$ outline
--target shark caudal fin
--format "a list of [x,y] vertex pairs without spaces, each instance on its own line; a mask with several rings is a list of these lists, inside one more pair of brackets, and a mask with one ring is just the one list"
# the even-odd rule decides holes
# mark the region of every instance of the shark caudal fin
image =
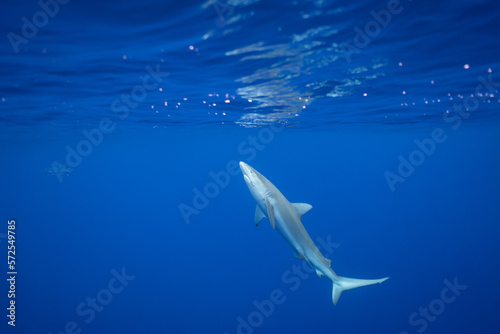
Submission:
[[380,279],[372,279],[368,280],[364,279],[356,279],[337,276],[337,281],[333,282],[332,298],[334,305],[336,305],[340,296],[344,290],[348,290],[360,287],[374,284],[379,283],[386,281],[389,277],[384,278]]

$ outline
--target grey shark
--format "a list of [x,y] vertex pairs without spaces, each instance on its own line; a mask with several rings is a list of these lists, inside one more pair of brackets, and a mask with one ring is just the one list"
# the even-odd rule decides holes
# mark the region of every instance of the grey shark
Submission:
[[378,279],[356,279],[339,276],[331,269],[331,260],[325,258],[321,253],[308,234],[301,221],[301,217],[313,207],[309,204],[303,203],[290,203],[276,187],[265,177],[253,168],[244,162],[239,163],[244,179],[252,195],[257,203],[255,214],[255,224],[258,225],[263,218],[267,218],[270,222],[273,229],[276,229],[279,233],[293,249],[295,257],[307,261],[310,266],[314,268],[319,277],[324,276],[328,277],[333,283],[332,298],[334,306],[336,305],[340,296],[343,291],[355,288],[385,282],[389,277]]

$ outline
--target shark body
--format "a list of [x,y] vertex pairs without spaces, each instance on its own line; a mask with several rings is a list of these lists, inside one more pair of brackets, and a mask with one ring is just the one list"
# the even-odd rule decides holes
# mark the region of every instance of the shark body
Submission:
[[263,218],[267,218],[271,223],[272,228],[277,230],[278,232],[294,250],[294,257],[307,261],[312,268],[314,268],[319,277],[324,276],[328,277],[333,283],[332,298],[334,305],[336,305],[340,296],[343,291],[363,286],[384,282],[388,277],[380,279],[369,279],[371,280],[347,278],[339,276],[331,269],[331,260],[325,258],[321,253],[305,229],[301,221],[301,217],[313,207],[309,204],[303,203],[290,203],[276,187],[265,177],[246,163],[240,162],[240,167],[242,171],[244,179],[252,195],[257,203],[255,214],[255,224],[258,225]]

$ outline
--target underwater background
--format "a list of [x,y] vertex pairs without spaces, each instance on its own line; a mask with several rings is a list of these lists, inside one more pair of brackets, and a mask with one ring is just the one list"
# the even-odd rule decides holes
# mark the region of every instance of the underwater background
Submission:
[[[495,1],[260,1],[254,0],[156,1],[4,0],[0,6],[0,222],[1,278],[0,287],[1,333],[313,333],[497,333],[500,310],[500,112],[500,5]],[[359,278],[391,277],[382,284],[345,291],[334,308],[329,279],[320,278],[299,260],[265,219],[257,228],[254,223],[255,203],[236,164],[245,161],[265,176],[292,202],[310,203],[313,207],[301,220],[338,275]],[[7,249],[15,244],[15,296],[11,296]],[[15,242],[9,243],[9,226],[15,225]],[[15,323],[8,307],[15,301]]]

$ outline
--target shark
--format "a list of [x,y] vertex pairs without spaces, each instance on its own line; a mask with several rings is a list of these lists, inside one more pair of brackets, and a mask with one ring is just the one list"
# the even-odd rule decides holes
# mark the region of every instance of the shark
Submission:
[[258,226],[262,219],[266,218],[270,221],[272,228],[278,232],[292,248],[294,252],[294,257],[306,261],[316,272],[319,277],[325,276],[331,280],[333,284],[332,293],[333,304],[336,305],[343,291],[379,283],[386,281],[389,277],[378,279],[358,279],[339,276],[331,269],[331,260],[324,257],[315,244],[302,224],[301,219],[303,215],[313,208],[311,205],[306,203],[291,203],[285,197],[267,178],[246,163],[241,161],[239,165],[243,175],[245,182],[257,204],[255,211],[255,224]]
[[55,167],[46,168],[41,170],[42,173],[44,173],[52,175],[69,175],[71,171],[71,168],[68,166],[63,166],[61,167],[57,166],[53,166]]

